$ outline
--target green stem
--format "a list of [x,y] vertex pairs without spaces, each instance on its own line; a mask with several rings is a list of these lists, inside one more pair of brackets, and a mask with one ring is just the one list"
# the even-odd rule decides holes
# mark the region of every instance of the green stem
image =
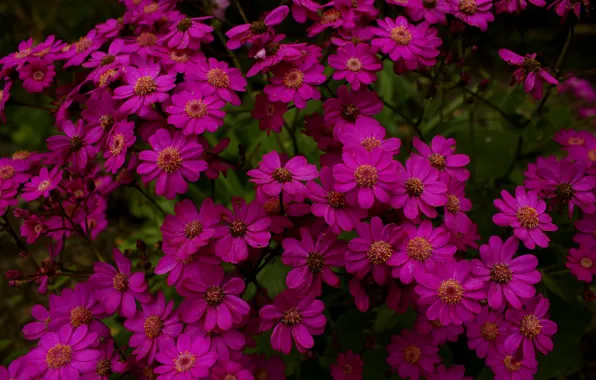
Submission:
[[166,216],[167,214],[159,204],[148,194],[137,184],[136,183],[132,186],[140,193],[154,206],[161,212],[163,216]]

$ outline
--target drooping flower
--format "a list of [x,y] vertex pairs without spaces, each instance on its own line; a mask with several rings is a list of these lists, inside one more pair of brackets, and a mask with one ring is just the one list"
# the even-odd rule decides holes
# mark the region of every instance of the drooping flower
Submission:
[[134,122],[130,121],[121,121],[116,123],[113,129],[109,134],[106,141],[106,148],[104,153],[104,157],[106,160],[104,165],[107,170],[114,174],[116,174],[120,168],[124,165],[128,149],[135,143],[136,139],[134,132]]
[[570,269],[570,272],[579,280],[588,283],[592,282],[593,276],[596,276],[596,251],[594,250],[594,246],[591,247],[584,244],[577,248],[570,248],[565,266]]
[[198,49],[201,43],[208,43],[213,41],[212,33],[214,29],[210,26],[202,23],[201,21],[207,20],[212,18],[210,15],[205,17],[192,18],[186,17],[176,21],[169,27],[170,31],[166,35],[161,38],[162,41],[167,42],[167,46],[171,48],[183,49],[187,48]]
[[217,380],[226,380],[230,379],[243,380],[254,380],[254,378],[250,371],[247,369],[240,363],[227,360],[229,361],[219,361],[212,369],[210,379]]
[[261,21],[256,21],[249,24],[245,24],[234,27],[225,33],[228,38],[226,44],[228,48],[234,50],[249,42],[256,45],[260,45],[265,41],[271,38],[275,33],[272,27],[281,23],[286,18],[289,13],[289,8],[284,5],[276,8],[269,12],[265,18]]
[[[517,67],[513,74],[512,83],[523,83],[525,92],[531,95],[538,100],[542,98],[543,94],[544,82],[554,85],[558,84],[558,80],[551,75],[548,71],[544,69],[536,59],[536,54],[527,54],[523,57],[507,49],[500,49],[499,52],[500,57],[508,63],[508,64]],[[469,2],[474,0],[465,0]]]
[[353,90],[359,90],[361,86],[369,85],[377,80],[376,72],[381,71],[382,65],[380,61],[376,56],[376,50],[369,45],[363,43],[356,45],[349,43],[337,49],[336,53],[329,56],[328,61],[330,66],[336,69],[333,75],[333,80],[346,80],[351,86]]
[[57,164],[72,163],[78,168],[82,170],[86,167],[88,162],[94,158],[97,152],[97,148],[93,145],[101,138],[103,130],[99,129],[90,129],[86,128],[82,120],[77,121],[74,125],[70,120],[66,120],[62,123],[61,127],[65,135],[51,136],[46,140],[47,148],[56,153],[57,160]]
[[452,342],[456,342],[461,334],[465,331],[463,326],[449,324],[451,325],[444,325],[438,320],[431,321],[424,315],[422,314],[418,316],[413,327],[414,331],[422,335],[431,336],[433,344],[442,345],[448,341]]
[[213,58],[200,60],[197,64],[191,66],[186,72],[185,79],[188,81],[193,81],[192,86],[196,85],[199,93],[206,94],[216,93],[219,97],[233,105],[238,106],[241,104],[241,98],[235,93],[238,91],[242,92],[246,91],[247,80],[243,76],[239,69],[230,67],[226,62],[220,62]]
[[449,0],[451,5],[451,13],[456,17],[469,25],[478,27],[483,32],[488,29],[488,23],[494,21],[494,16],[492,12],[492,7],[493,3],[492,0]]
[[23,88],[27,91],[33,93],[38,93],[49,87],[51,85],[56,74],[54,66],[51,61],[40,59],[31,62],[22,67],[19,72],[19,77],[23,82]]
[[451,6],[447,0],[410,0],[406,2],[405,7],[406,13],[412,20],[417,22],[423,20],[431,24],[446,24],[446,14],[451,13]]
[[502,312],[491,310],[485,306],[480,313],[476,316],[474,320],[467,323],[466,328],[467,326],[468,345],[470,349],[474,350],[479,358],[485,358],[489,359],[495,355],[502,346],[506,336],[506,329],[507,325],[503,322],[503,316]]
[[252,118],[259,120],[259,129],[267,131],[267,136],[272,131],[280,133],[285,122],[283,116],[287,111],[288,109],[286,104],[282,102],[271,102],[266,94],[257,94],[255,101],[255,106],[251,112]]
[[533,358],[523,357],[520,359],[515,352],[511,352],[498,350],[493,353],[493,355],[487,356],[487,364],[495,374],[494,380],[507,380],[528,379],[532,379],[538,368],[538,362]]
[[85,373],[81,374],[81,378],[92,380],[108,380],[113,373],[125,373],[129,366],[121,360],[120,353],[115,348],[114,340],[110,337],[107,337],[101,342],[97,348],[99,352],[99,356],[97,359],[97,363],[95,367],[90,369]]
[[399,336],[391,336],[391,342],[387,347],[389,354],[386,360],[389,365],[403,378],[418,379],[422,376],[428,376],[434,373],[435,366],[441,361],[438,352],[438,346],[431,343],[429,336],[421,335],[415,332],[410,332],[406,330],[402,330]]
[[300,109],[305,108],[308,100],[313,99],[318,100],[322,96],[316,86],[320,85],[327,79],[324,73],[324,67],[316,61],[313,60],[304,62],[298,66],[281,65],[275,71],[275,76],[270,79],[269,84],[266,85],[263,91],[268,95],[271,101],[281,101],[285,103],[294,102],[295,106]]
[[333,133],[337,140],[349,126],[354,126],[358,129],[373,124],[379,124],[373,116],[379,113],[383,108],[383,104],[380,100],[376,92],[363,88],[359,91],[350,91],[347,86],[342,86],[337,89],[337,98],[329,98],[323,103],[325,123],[334,126]]
[[351,152],[357,150],[357,148],[362,147],[369,151],[378,148],[386,151],[392,155],[398,155],[401,144],[401,141],[396,137],[385,139],[387,130],[379,124],[373,123],[369,124],[360,124],[358,127],[354,126],[345,126],[339,134],[339,139],[343,145],[343,150],[346,152]]
[[340,353],[335,364],[330,364],[330,373],[333,379],[334,380],[358,380],[362,379],[362,374],[363,370],[364,362],[358,354],[354,354],[350,349],[347,353]]
[[189,135],[194,134],[198,135],[202,134],[206,131],[211,132],[215,132],[224,122],[225,112],[221,109],[225,106],[225,102],[217,95],[201,95],[201,92],[192,92],[184,91],[171,97],[172,105],[167,106],[165,110],[170,115],[167,120],[171,124],[180,129],[182,129],[185,135]]
[[164,345],[160,346],[160,350],[155,359],[162,364],[155,368],[154,373],[159,374],[158,379],[170,380],[177,379],[181,380],[204,378],[208,376],[210,368],[214,365],[218,358],[217,354],[209,351],[209,344],[205,339],[199,336],[187,333],[183,333],[175,339],[169,339],[164,341]]

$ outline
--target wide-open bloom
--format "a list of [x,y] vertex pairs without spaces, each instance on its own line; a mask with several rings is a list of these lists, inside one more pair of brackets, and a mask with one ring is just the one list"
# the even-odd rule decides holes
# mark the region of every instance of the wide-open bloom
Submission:
[[331,2],[325,5],[332,7],[324,10],[320,16],[318,14],[314,14],[315,23],[310,27],[308,29],[307,37],[313,37],[321,33],[328,28],[335,29],[349,29],[355,27],[354,16],[354,12],[350,4],[349,6],[343,6],[338,2]]
[[198,339],[204,339],[209,351],[217,354],[219,360],[228,360],[241,356],[241,352],[246,345],[246,338],[238,329],[223,330],[217,327],[211,330],[204,329],[204,321],[198,321],[200,322],[188,326],[185,331],[185,333],[190,333]]
[[571,248],[567,256],[566,267],[569,268],[571,273],[579,280],[588,283],[592,282],[593,276],[596,276],[596,252],[593,245],[591,248],[586,245],[582,245],[578,248]]
[[306,108],[306,102],[310,99],[320,100],[321,95],[316,86],[320,85],[327,79],[324,73],[324,67],[314,60],[304,62],[298,66],[282,65],[275,70],[276,75],[270,79],[269,84],[266,85],[263,91],[268,95],[271,101],[281,101],[285,103],[293,102],[297,108]]
[[427,158],[432,167],[440,171],[444,171],[453,178],[459,181],[465,181],[469,178],[470,174],[468,170],[464,168],[470,161],[469,156],[462,154],[455,154],[455,139],[451,138],[447,139],[441,135],[433,137],[430,145],[425,144],[416,136],[414,137],[413,144],[423,158]]
[[387,131],[384,127],[376,123],[363,123],[358,126],[347,126],[338,131],[339,139],[343,145],[343,150],[346,152],[351,152],[356,150],[360,147],[364,147],[366,150],[370,151],[378,147],[379,148],[388,152],[392,155],[398,155],[401,144],[400,138],[394,138],[396,137],[385,139]]
[[148,139],[153,149],[143,151],[138,155],[141,163],[136,169],[145,184],[157,179],[156,184],[156,193],[172,200],[178,194],[185,194],[188,190],[188,182],[194,182],[198,180],[201,172],[206,170],[208,166],[206,162],[200,159],[202,152],[202,146],[197,142],[196,137],[186,136],[181,132],[175,132],[172,137],[166,129],[160,129]]
[[236,106],[241,105],[241,98],[235,93],[238,91],[244,92],[246,89],[247,81],[242,74],[239,69],[230,67],[226,62],[220,62],[213,58],[204,59],[193,65],[186,71],[185,80],[193,81],[192,86],[197,88],[199,93],[206,94],[215,93],[224,100]]
[[124,41],[121,39],[114,39],[108,48],[108,52],[96,51],[92,53],[90,59],[81,66],[89,68],[108,66],[115,67],[121,67],[129,64],[129,55],[123,52],[124,45]]
[[376,72],[381,71],[382,65],[380,61],[376,56],[376,49],[367,44],[363,43],[356,45],[349,43],[337,49],[336,53],[329,56],[328,61],[330,66],[336,69],[333,75],[333,80],[346,80],[351,86],[353,90],[359,90],[362,85],[366,86],[377,80]]
[[458,18],[467,24],[478,27],[482,31],[486,31],[488,28],[488,23],[494,21],[494,16],[492,12],[492,7],[493,3],[492,0],[449,0],[451,5],[451,13]]
[[399,336],[391,336],[391,342],[387,347],[389,354],[386,360],[389,365],[403,378],[418,379],[422,376],[428,376],[434,373],[435,366],[440,362],[437,345],[431,343],[430,337],[406,330],[402,330]]
[[9,184],[10,185],[16,185],[24,183],[28,181],[31,176],[27,172],[31,165],[27,161],[21,160],[17,160],[10,158],[0,158],[0,182]]
[[[528,2],[527,0],[518,0],[514,1],[504,0],[499,1],[495,2],[495,6],[497,14],[502,13],[509,13],[514,14],[519,12],[527,8]],[[543,7],[547,4],[545,0],[529,0],[529,2],[539,7]]]
[[93,144],[97,142],[101,137],[103,132],[100,128],[90,129],[86,128],[82,120],[77,121],[75,125],[70,120],[66,120],[62,123],[61,127],[65,135],[50,136],[46,141],[47,148],[56,153],[58,164],[69,163],[74,164],[77,168],[82,169],[86,167],[89,160],[94,158],[97,152],[97,148]]
[[354,354],[350,349],[347,353],[340,353],[335,364],[330,364],[330,373],[334,380],[357,380],[362,379],[362,374],[364,362],[358,354]]
[[504,341],[506,336],[506,329],[507,325],[503,321],[503,316],[501,312],[491,310],[487,307],[484,307],[481,312],[476,316],[474,320],[467,323],[466,328],[467,326],[468,345],[470,349],[475,350],[476,354],[479,358],[490,358],[498,352]]
[[287,355],[292,351],[292,339],[295,343],[297,348],[300,352],[305,352],[314,346],[314,341],[312,335],[318,335],[323,333],[326,322],[326,316],[323,314],[324,308],[323,302],[314,298],[314,294],[308,295],[301,294],[291,288],[275,296],[273,305],[267,305],[260,309],[259,314],[262,320],[260,327],[260,331],[264,331],[273,328],[273,332],[271,336],[271,344],[272,348]]
[[532,95],[537,100],[541,99],[543,95],[544,82],[554,85],[558,84],[557,79],[552,76],[547,70],[543,69],[540,63],[536,59],[536,54],[527,54],[523,57],[507,49],[500,49],[499,54],[503,60],[504,60],[509,64],[516,67],[516,69],[513,74],[512,83],[523,83],[525,92]]
[[355,126],[358,128],[371,124],[378,124],[378,122],[373,116],[379,113],[383,108],[383,104],[380,100],[377,93],[374,91],[363,88],[359,91],[350,91],[347,86],[342,86],[337,89],[337,98],[329,98],[323,103],[325,123],[334,126],[333,133],[335,138],[338,139],[345,129],[350,126]]
[[487,357],[487,363],[495,375],[493,380],[507,380],[528,379],[532,379],[538,368],[538,362],[533,358],[524,357],[519,358],[514,351],[506,350],[496,350],[493,354]]
[[65,57],[67,60],[64,64],[64,68],[80,65],[90,54],[97,51],[105,41],[105,37],[98,33],[97,29],[91,29],[86,36],[80,37],[78,41],[68,46],[67,49],[62,49],[65,53]]
[[135,143],[136,139],[134,132],[134,122],[130,121],[120,121],[115,124],[114,128],[110,132],[106,141],[106,148],[104,152],[104,157],[106,161],[104,165],[106,169],[114,174],[116,174],[123,165],[126,158],[128,148],[129,148]]
[[188,92],[183,90],[181,93],[173,95],[171,99],[173,105],[169,105],[164,109],[170,115],[167,120],[171,124],[180,129],[182,129],[185,135],[189,135],[193,134],[200,135],[206,131],[211,132],[215,132],[224,122],[225,112],[222,110],[226,103],[217,94],[209,95],[204,95],[199,91]]
[[228,38],[228,40],[226,44],[228,48],[234,50],[249,42],[257,45],[261,44],[275,34],[275,32],[272,27],[281,23],[286,18],[289,13],[289,8],[285,5],[276,8],[269,12],[265,18],[261,21],[256,21],[249,24],[245,24],[234,27],[225,33]]
[[203,338],[199,336],[187,333],[183,333],[175,339],[166,340],[156,356],[156,360],[162,364],[155,368],[154,373],[159,374],[158,378],[166,380],[187,380],[207,377],[209,373],[209,369],[214,365],[218,358],[217,354],[209,351],[209,343]]
[[257,94],[255,101],[255,106],[251,112],[252,118],[259,120],[259,129],[267,131],[267,136],[272,131],[280,133],[285,122],[283,116],[287,111],[288,109],[286,104],[282,102],[271,102],[266,94]]
[[193,18],[185,17],[169,26],[170,31],[160,40],[167,42],[167,46],[171,48],[183,49],[187,48],[196,49],[200,47],[201,42],[206,43],[212,42],[214,38],[211,33],[213,32],[214,28],[201,22],[212,18],[211,16]]
[[546,212],[546,203],[542,200],[540,200],[535,192],[531,191],[526,192],[524,187],[518,186],[515,191],[515,199],[510,193],[505,190],[500,191],[503,200],[499,199],[494,200],[494,205],[501,212],[493,216],[493,222],[499,226],[512,226],[514,235],[520,239],[528,249],[533,249],[537,246],[544,248],[548,246],[550,239],[545,235],[543,231],[557,231],[557,226],[552,223],[552,219]]
[[38,93],[49,87],[51,85],[56,74],[54,66],[51,61],[40,59],[39,60],[35,60],[21,68],[19,72],[19,77],[23,82],[23,88],[27,91],[33,93]]

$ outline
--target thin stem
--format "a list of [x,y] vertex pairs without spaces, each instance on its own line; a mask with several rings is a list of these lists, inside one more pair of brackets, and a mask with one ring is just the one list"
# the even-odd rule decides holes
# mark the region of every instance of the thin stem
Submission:
[[296,138],[294,129],[292,128],[284,121],[284,124],[290,135],[292,141],[294,153],[294,155],[297,155],[298,153],[298,147],[297,140]]
[[406,121],[413,129],[419,137],[423,140],[423,135],[419,128],[416,125],[412,120],[402,113],[394,106],[385,101],[380,95],[379,98],[385,106],[391,110],[396,114]]
[[147,200],[161,212],[163,216],[166,216],[167,214],[159,204],[148,194],[137,184],[135,183],[133,186],[136,190],[142,194]]
[[283,190],[279,193],[280,211],[280,215],[282,215],[282,217],[285,213],[283,199]]
[[246,24],[250,24],[250,23],[243,9],[238,0],[234,0],[234,3],[240,14],[243,20]]
[[500,113],[502,117],[510,123],[515,126],[518,126],[518,123],[512,120],[511,119],[508,114],[499,107],[484,98],[476,93],[476,92],[470,90],[465,87],[462,86],[462,89],[476,98],[486,105],[492,108],[496,111]]
[[33,257],[29,252],[27,246],[21,240],[19,236],[15,231],[12,226],[5,214],[2,218],[5,221],[2,223],[0,223],[13,239],[21,251],[25,252],[31,259],[31,260],[35,265],[38,270],[40,268],[38,264]]

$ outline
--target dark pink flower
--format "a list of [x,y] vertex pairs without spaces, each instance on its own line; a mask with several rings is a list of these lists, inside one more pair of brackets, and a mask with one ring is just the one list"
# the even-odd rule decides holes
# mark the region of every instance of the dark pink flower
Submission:
[[478,27],[482,31],[486,31],[488,28],[488,23],[494,21],[494,16],[491,9],[493,4],[492,0],[449,0],[451,7],[451,13],[456,17],[469,25]]
[[199,93],[208,94],[216,93],[224,100],[236,106],[241,105],[241,100],[236,91],[242,92],[246,91],[247,80],[243,76],[239,69],[230,67],[226,62],[220,62],[213,58],[200,60],[198,63],[188,67],[186,71],[185,80],[194,82],[190,85],[197,88]]
[[113,174],[116,174],[123,165],[129,148],[135,143],[136,137],[134,134],[134,122],[121,121],[116,123],[114,127],[109,134],[106,141],[106,148],[104,153],[104,157],[106,160],[104,167]]
[[555,8],[556,14],[563,18],[565,20],[568,16],[569,12],[572,11],[579,20],[582,8],[582,4],[587,11],[589,8],[590,2],[585,0],[583,1],[579,1],[575,2],[570,0],[556,0],[550,4],[547,9]]
[[[6,182],[0,180],[0,215],[3,215],[5,212],[7,207],[17,205],[18,201],[17,196],[18,195],[19,185],[17,184],[6,181]],[[34,193],[23,193],[23,199],[25,195],[31,195]],[[35,199],[40,195],[36,195],[31,199]],[[27,190],[27,186],[28,184],[25,185],[25,190]]]
[[487,357],[487,363],[495,375],[493,380],[505,380],[528,379],[534,379],[533,375],[537,372],[538,362],[533,358],[524,357],[520,359],[516,353],[505,350],[497,350],[491,355]]
[[168,105],[165,109],[170,116],[168,118],[168,123],[173,125],[178,128],[183,130],[185,135],[189,135],[193,134],[200,135],[206,131],[211,132],[215,132],[224,122],[225,113],[222,109],[226,104],[219,96],[215,95],[204,96],[199,92],[191,92],[183,91],[180,93],[172,96],[172,105]]
[[379,124],[373,116],[379,113],[383,108],[383,104],[374,90],[362,89],[357,92],[349,90],[347,86],[342,86],[337,89],[337,98],[330,98],[325,101],[323,105],[325,118],[325,122],[335,127],[333,133],[337,139],[347,127],[352,126],[359,128],[372,124]]
[[204,378],[208,376],[210,368],[214,365],[218,358],[217,354],[213,352],[209,352],[209,342],[199,336],[183,333],[174,340],[172,339],[166,340],[156,356],[156,360],[162,364],[155,368],[154,373],[159,374],[158,378],[165,380],[186,380]]
[[163,53],[161,57],[161,64],[167,73],[184,73],[192,67],[205,59],[204,55],[202,52],[190,49],[171,49]]
[[26,372],[31,371],[26,367],[30,367],[27,361],[26,356],[22,356],[13,360],[6,368],[0,365],[0,380],[25,379],[27,379],[29,375],[25,375]]
[[448,325],[444,325],[438,320],[431,321],[423,314],[418,316],[413,327],[414,331],[422,335],[431,336],[433,344],[442,345],[448,341],[451,342],[456,342],[461,334],[464,332],[464,327],[452,324]]
[[[532,95],[537,100],[541,99],[543,95],[544,82],[554,85],[558,84],[557,79],[552,76],[548,71],[542,68],[540,63],[536,59],[536,53],[528,54],[523,57],[507,49],[500,49],[499,52],[500,57],[508,63],[508,64],[517,67],[513,74],[512,83],[523,83],[525,92]],[[467,1],[476,1],[474,0],[464,0]]]
[[566,267],[570,269],[570,271],[579,281],[583,281],[591,284],[593,276],[596,276],[596,251],[594,250],[594,246],[580,245],[580,248],[571,248],[567,256]]
[[167,254],[160,258],[160,259],[154,270],[155,274],[169,274],[167,280],[168,285],[173,286],[171,285],[179,286],[185,279],[196,275],[198,268],[203,265],[218,265],[221,263],[221,259],[210,254],[210,251],[201,250],[200,250],[185,256],[182,256],[175,253]]
[[392,155],[398,155],[401,144],[401,141],[396,137],[385,139],[387,130],[379,124],[375,123],[361,123],[358,127],[354,126],[345,126],[339,134],[339,139],[343,145],[343,150],[346,152],[351,152],[356,150],[360,147],[364,147],[366,150],[370,151],[376,148],[379,148],[386,151]]
[[358,380],[362,379],[362,374],[364,365],[364,361],[360,357],[358,354],[354,354],[350,349],[347,353],[339,353],[336,363],[330,365],[330,373],[333,379],[334,380]]
[[33,44],[33,38],[27,39],[29,40],[21,41],[18,46],[18,51],[12,53],[0,59],[0,64],[2,64],[4,69],[12,68],[16,67],[18,69],[29,60],[31,59]]
[[483,307],[481,312],[476,316],[474,320],[467,323],[466,328],[467,326],[468,345],[471,350],[475,350],[476,354],[480,358],[485,358],[489,359],[499,352],[499,350],[502,346],[505,339],[506,325],[503,321],[503,316],[502,312],[491,310],[487,307]]
[[562,145],[562,148],[567,150],[575,146],[581,146],[585,145],[587,141],[595,140],[594,135],[590,131],[582,130],[565,129],[561,129],[554,135],[553,140],[558,143]]
[[301,23],[306,22],[307,18],[311,19],[315,18],[322,6],[313,0],[293,0],[291,9],[292,15],[296,22]]
[[27,182],[31,176],[26,172],[30,169],[30,165],[27,161],[21,160],[17,160],[10,158],[0,158],[0,182],[18,185]]
[[308,32],[307,37],[314,37],[329,28],[336,30],[341,28],[348,29],[355,27],[354,17],[354,13],[351,7],[341,7],[337,6],[332,2],[325,4],[332,7],[323,11],[321,15],[313,14],[315,22],[312,26],[307,29]]
[[108,38],[112,38],[118,35],[120,31],[123,27],[121,20],[110,18],[105,21],[104,23],[98,24],[94,27],[97,29],[99,35]]
[[22,329],[23,334],[26,340],[37,340],[47,332],[49,332],[48,327],[51,320],[51,316],[48,310],[43,306],[38,304],[32,307],[31,312],[32,317],[35,318],[36,321],[26,324]]
[[263,46],[259,45],[253,46],[249,52],[249,56],[255,60],[254,64],[248,71],[246,75],[247,77],[251,77],[259,73],[266,73],[271,68],[283,61],[290,62],[298,60],[302,57],[303,48],[304,50],[307,45],[304,43],[284,44],[280,43],[287,37],[283,34],[278,34],[269,41]]
[[256,380],[264,379],[271,380],[285,380],[286,378],[285,372],[286,366],[283,360],[278,356],[270,356],[268,359],[265,354],[256,355],[254,354],[247,357],[250,361],[250,363],[254,368],[253,373]]
[[458,251],[467,252],[468,247],[476,249],[478,248],[478,242],[481,237],[477,232],[478,226],[473,222],[465,233],[457,232],[450,231],[450,243],[457,247]]
[[288,108],[286,104],[282,102],[271,102],[266,94],[258,94],[255,100],[255,104],[251,114],[254,119],[259,120],[259,129],[267,132],[268,137],[271,131],[277,132],[281,132],[284,122],[283,115],[287,112]]
[[112,67],[122,67],[128,65],[129,61],[129,55],[123,52],[124,47],[124,43],[122,39],[115,39],[110,45],[107,53],[100,51],[96,51],[92,53],[90,58],[87,62],[82,65],[83,67],[92,68],[100,66],[101,67],[107,66]]
[[42,196],[47,199],[50,195],[50,192],[56,188],[60,183],[62,179],[63,173],[59,166],[55,166],[51,171],[44,167],[41,168],[38,176],[32,177],[30,182],[25,184],[21,197],[25,200],[30,202]]
[[462,154],[455,154],[455,139],[451,138],[447,139],[442,136],[435,136],[431,141],[430,146],[421,141],[418,137],[414,137],[413,144],[423,158],[427,158],[432,167],[440,171],[444,171],[453,178],[459,181],[466,181],[469,177],[469,171],[463,168],[470,162],[470,158],[466,155]]
[[231,360],[231,358],[237,358],[242,355],[242,351],[246,345],[246,340],[243,334],[236,329],[224,330],[217,327],[211,330],[207,330],[204,328],[205,322],[200,320],[198,323],[188,326],[185,332],[189,333],[195,336],[199,339],[205,339],[209,352],[215,352],[218,356],[219,360]]
[[27,91],[33,93],[38,93],[49,87],[52,83],[55,76],[56,75],[54,65],[49,60],[37,59],[22,67],[19,71],[19,77],[23,82],[23,88]]
[[352,90],[359,90],[361,84],[366,86],[377,80],[376,72],[381,71],[382,65],[380,61],[376,56],[376,50],[369,45],[364,43],[356,45],[349,43],[337,49],[337,53],[329,56],[328,61],[330,66],[336,69],[333,75],[333,80],[346,80],[351,86]]
[[281,101],[285,103],[293,102],[297,108],[305,108],[306,104],[309,99],[319,100],[321,95],[316,86],[321,85],[326,79],[324,72],[324,67],[314,60],[308,61],[296,67],[287,65],[278,66],[275,72],[275,76],[270,79],[270,83],[265,86],[264,91],[269,97],[270,101]]
[[[167,52],[167,48],[163,45],[159,43],[158,36],[152,32],[146,30],[135,36],[123,37],[124,45],[124,52],[131,54],[131,58],[133,58],[135,53],[144,60],[149,60],[161,56]],[[142,60],[138,60],[140,65],[141,61]]]
[[[527,0],[510,1],[506,0],[500,0],[495,3],[496,13],[507,13],[516,14],[521,11],[527,8],[528,2]],[[543,7],[547,4],[545,0],[528,0],[533,4],[539,7]]]
[[90,54],[97,51],[105,41],[105,37],[101,35],[98,35],[97,30],[91,29],[87,35],[83,37],[80,37],[79,41],[71,44],[65,52],[65,57],[67,60],[64,64],[64,68],[80,65]]
[[187,17],[180,19],[169,26],[170,31],[160,39],[167,43],[168,48],[186,49],[184,48],[199,49],[201,43],[208,43],[214,40],[212,33],[214,29],[210,26],[202,23],[201,21],[207,20],[212,18],[210,15],[205,17],[191,18]]
[[0,123],[4,124],[5,123],[6,123],[5,113],[4,112],[6,103],[7,103],[10,98],[10,91],[13,82],[5,78],[4,82],[4,86],[0,91]]
[[86,108],[81,112],[81,116],[85,121],[89,130],[100,128],[103,134],[108,134],[116,122],[125,119],[126,114],[115,112],[117,101],[113,99],[110,92],[104,89],[94,94],[88,98],[85,104]]
[[271,38],[275,33],[272,27],[281,23],[286,18],[289,13],[289,7],[285,6],[280,6],[269,12],[262,21],[256,21],[250,24],[245,24],[234,27],[227,32],[226,33],[228,40],[226,44],[229,49],[235,50],[248,43],[258,45]]
[[583,215],[582,219],[575,221],[574,226],[578,231],[573,237],[573,241],[582,245],[590,247],[596,245],[596,214],[586,214],[588,215]]
[[470,376],[464,376],[465,372],[465,367],[462,365],[454,365],[448,368],[444,367],[446,366],[442,364],[436,367],[436,372],[428,377],[429,380],[475,380]]
[[232,361],[222,361],[220,360],[213,368],[211,372],[210,379],[215,380],[226,380],[230,379],[243,380],[254,380],[253,376],[249,370],[244,368],[244,366],[240,363]]
[[100,128],[88,129],[84,124],[82,119],[73,124],[70,120],[66,120],[62,123],[61,127],[65,135],[50,136],[46,141],[47,148],[56,153],[57,164],[71,163],[77,168],[82,170],[86,167],[88,162],[93,159],[97,153],[97,149],[94,144],[101,138],[103,132]]
[[431,24],[446,24],[446,14],[451,13],[451,6],[447,0],[410,0],[406,2],[405,7],[406,13],[412,20],[417,22],[423,20]]
[[469,229],[472,223],[469,217],[464,212],[470,211],[472,207],[471,201],[465,197],[464,190],[465,186],[465,182],[460,182],[452,178],[448,178],[446,182],[447,186],[447,200],[444,207],[444,222],[446,227],[453,233],[460,233],[465,234]]
[[113,373],[123,373],[127,371],[128,367],[127,363],[123,362],[120,356],[120,352],[116,350],[114,340],[110,337],[104,338],[97,348],[99,352],[99,356],[97,359],[97,365],[93,368],[87,369],[89,370],[80,376],[86,380],[108,380]]
[[391,336],[391,342],[387,347],[389,354],[386,360],[393,370],[399,374],[402,378],[418,379],[422,376],[428,376],[434,373],[435,367],[440,361],[437,345],[431,343],[429,336],[421,335],[415,332],[410,332],[406,330],[402,330],[399,336]]

